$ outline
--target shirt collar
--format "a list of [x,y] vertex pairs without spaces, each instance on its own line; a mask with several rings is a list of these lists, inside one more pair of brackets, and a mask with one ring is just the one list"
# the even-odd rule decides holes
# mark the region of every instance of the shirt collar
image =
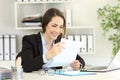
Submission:
[[[42,40],[42,45],[46,45],[46,42],[44,38],[42,33],[40,33]],[[55,43],[55,41],[53,41],[52,44],[53,46]]]
[[46,45],[46,42],[42,34],[43,33],[40,33],[42,41],[42,45]]

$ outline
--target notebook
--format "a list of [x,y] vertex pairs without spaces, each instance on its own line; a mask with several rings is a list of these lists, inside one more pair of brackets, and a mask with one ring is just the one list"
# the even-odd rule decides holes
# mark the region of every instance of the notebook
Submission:
[[120,49],[118,52],[108,66],[96,66],[88,68],[82,69],[81,70],[81,71],[88,72],[107,72],[120,69]]
[[78,76],[91,75],[95,75],[97,73],[93,72],[80,72],[79,70],[77,71],[69,71],[65,70],[67,71],[61,70],[60,71],[56,71],[49,73],[52,74],[62,75],[69,76]]

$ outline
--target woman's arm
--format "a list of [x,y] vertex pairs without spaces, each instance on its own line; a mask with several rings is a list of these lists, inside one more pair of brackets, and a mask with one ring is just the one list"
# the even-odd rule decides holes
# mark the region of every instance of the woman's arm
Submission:
[[[41,66],[45,63],[43,63],[42,53],[40,53],[39,48],[38,48],[40,44],[36,44],[36,39],[35,41],[34,37],[28,36],[24,36],[23,38],[22,45],[22,49],[20,53],[19,53],[17,57],[20,56],[21,56],[22,62],[23,71],[26,72],[30,72],[38,70],[41,68],[43,67]],[[41,47],[40,49],[42,49]]]
[[77,54],[76,60],[79,60],[80,64],[80,67],[81,65],[83,69],[85,65],[85,62],[83,58],[78,55]]

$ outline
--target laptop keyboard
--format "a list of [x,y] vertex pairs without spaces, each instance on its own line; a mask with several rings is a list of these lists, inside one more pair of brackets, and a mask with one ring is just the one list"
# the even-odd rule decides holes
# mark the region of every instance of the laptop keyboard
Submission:
[[107,69],[107,67],[105,66],[96,66],[98,67],[87,68],[89,69],[96,70],[100,70]]
[[97,70],[106,70],[107,68],[107,66],[95,66],[93,67],[92,67],[81,69],[81,71],[85,71],[94,70],[92,71]]

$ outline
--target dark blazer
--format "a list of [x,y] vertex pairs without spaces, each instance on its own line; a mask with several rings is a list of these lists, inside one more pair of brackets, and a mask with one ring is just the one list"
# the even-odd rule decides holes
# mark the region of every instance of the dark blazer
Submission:
[[[22,44],[22,48],[21,53],[20,51],[16,57],[16,60],[20,55],[22,59],[22,61],[21,65],[22,65],[24,73],[25,72],[29,72],[36,71],[40,69],[42,69],[42,65],[44,64],[43,59],[42,55],[43,57],[43,50],[42,43],[41,39],[40,32],[37,34],[27,35],[23,37]],[[78,55],[77,55],[76,59],[80,61],[80,62],[83,66],[84,68],[85,63],[83,59]],[[60,41],[61,37],[59,35],[56,41],[55,40],[56,43]]]

